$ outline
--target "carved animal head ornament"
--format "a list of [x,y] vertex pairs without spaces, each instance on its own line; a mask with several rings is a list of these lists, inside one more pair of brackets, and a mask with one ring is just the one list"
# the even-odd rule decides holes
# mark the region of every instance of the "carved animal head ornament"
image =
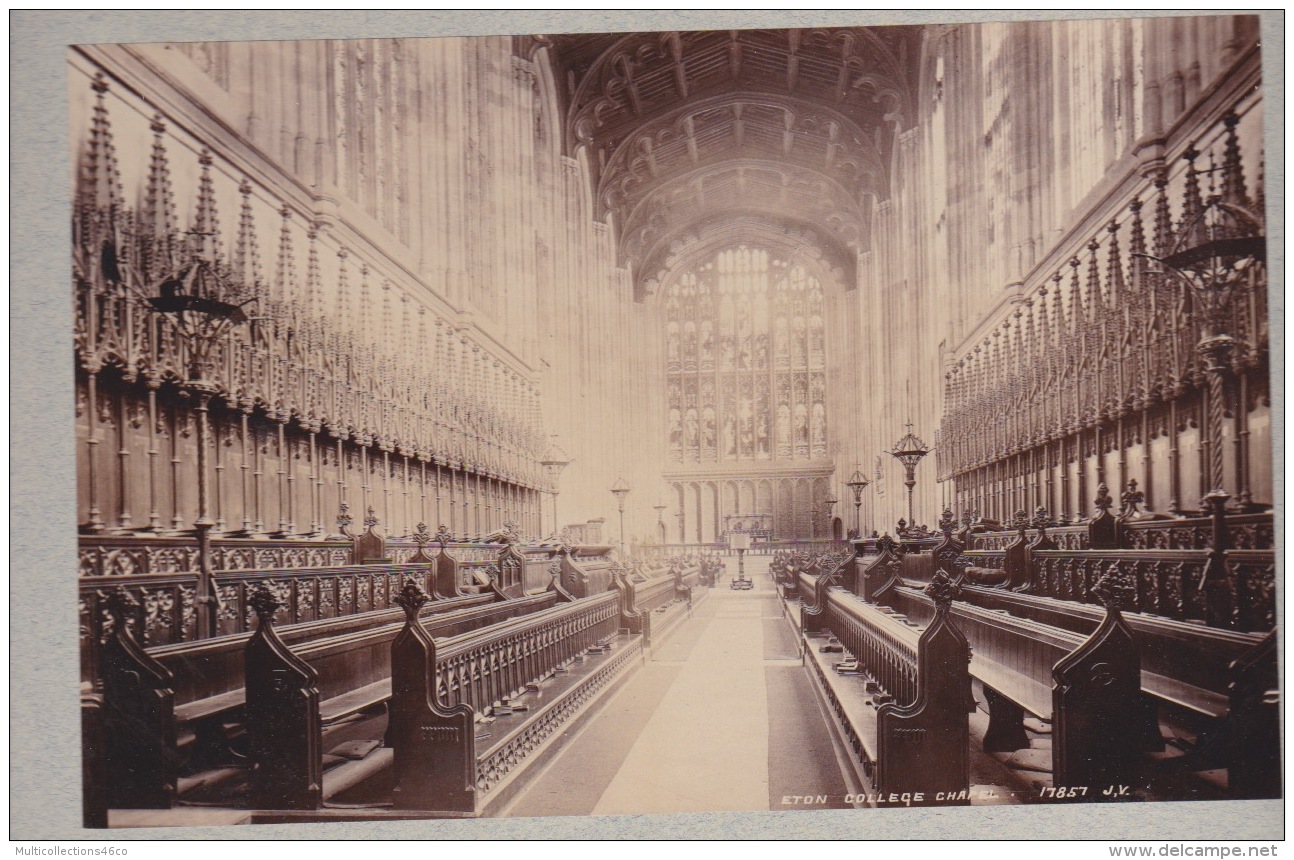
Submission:
[[340,504],[339,513],[337,517],[337,522],[339,529],[343,530],[350,526],[353,522],[353,518],[350,514],[349,509],[349,504],[343,500]]
[[950,537],[958,524],[955,516],[950,508],[945,508],[939,520],[939,527],[943,534]]
[[370,530],[374,529],[379,524],[379,520],[375,514],[375,510],[373,506],[369,506],[367,509],[367,514],[364,521],[365,526]]
[[434,539],[439,543],[442,548],[455,539],[447,526],[442,524],[438,528],[438,532],[434,535]]
[[1011,526],[1023,537],[1030,524],[1030,519],[1024,510],[1019,510],[1014,513]]
[[419,547],[424,547],[431,541],[432,537],[426,524],[419,522],[412,538]]

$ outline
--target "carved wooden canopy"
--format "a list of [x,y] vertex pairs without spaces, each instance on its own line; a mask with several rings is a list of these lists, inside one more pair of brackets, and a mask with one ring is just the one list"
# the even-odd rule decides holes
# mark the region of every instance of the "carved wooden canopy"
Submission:
[[784,231],[813,231],[829,255],[850,260],[866,238],[871,197],[886,198],[895,136],[911,122],[921,35],[919,27],[897,27],[588,34],[530,37],[518,49],[530,53],[546,47],[555,72],[564,119],[564,145],[570,155],[585,149],[595,185],[597,214],[616,223],[621,261],[633,267],[640,296],[685,236],[732,218],[757,219]]

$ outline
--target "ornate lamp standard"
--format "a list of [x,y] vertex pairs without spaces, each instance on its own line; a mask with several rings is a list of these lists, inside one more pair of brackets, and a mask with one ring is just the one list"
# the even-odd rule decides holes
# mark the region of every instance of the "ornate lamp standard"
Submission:
[[869,483],[861,471],[861,465],[856,463],[856,469],[846,484],[852,492],[854,497],[856,512],[854,533],[857,537],[861,537],[860,518],[861,496],[863,490]]
[[210,533],[215,524],[210,515],[208,481],[209,411],[211,398],[219,392],[219,386],[207,376],[209,355],[212,347],[238,325],[249,321],[243,307],[256,300],[254,296],[239,303],[232,301],[242,297],[215,264],[198,251],[191,262],[157,285],[158,294],[147,298],[146,303],[156,312],[170,315],[176,331],[187,345],[185,390],[196,397],[197,431],[197,516],[193,524],[198,546],[198,579],[195,596],[197,633],[200,639],[216,635],[218,602],[211,564]]
[[[544,469],[553,499],[553,527],[552,534],[558,534],[557,500],[560,475],[563,469],[573,461],[557,443],[557,434],[552,434],[550,444],[540,463]],[[541,521],[539,532],[543,533]]]
[[[1182,227],[1167,257],[1140,255],[1164,267],[1156,274],[1170,274],[1187,289],[1200,328],[1196,351],[1203,360],[1208,379],[1206,406],[1205,477],[1209,491],[1204,500],[1210,507],[1223,505],[1232,497],[1225,489],[1223,438],[1224,420],[1232,414],[1227,388],[1234,367],[1243,365],[1249,346],[1228,332],[1236,329],[1235,297],[1249,290],[1257,267],[1265,262],[1266,241],[1262,219],[1245,192],[1235,134],[1238,118],[1233,114],[1225,118],[1228,140],[1220,192],[1202,199],[1197,176],[1216,173],[1219,168],[1197,171],[1193,162],[1201,154],[1192,147],[1182,156],[1188,160],[1186,209]],[[1250,504],[1243,457],[1237,457],[1240,504]]]
[[915,470],[921,459],[930,452],[930,448],[912,433],[912,425],[909,421],[906,426],[908,430],[907,434],[895,444],[890,453],[903,464],[905,471],[905,484],[908,490],[908,522],[910,528],[916,524],[913,515],[913,489],[915,485]]
[[623,556],[625,549],[624,520],[625,498],[631,490],[630,485],[622,477],[617,479],[611,488],[612,494],[616,496],[618,504],[620,532],[620,551]]
[[663,520],[663,512],[666,508],[666,505],[658,501],[657,505],[653,506],[658,514],[658,522],[657,526],[659,534],[659,541],[662,546],[665,542],[665,526]]

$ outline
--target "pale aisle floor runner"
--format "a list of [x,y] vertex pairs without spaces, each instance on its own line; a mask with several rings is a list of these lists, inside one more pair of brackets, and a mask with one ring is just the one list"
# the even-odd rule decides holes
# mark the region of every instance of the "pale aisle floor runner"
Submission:
[[710,595],[715,612],[682,669],[591,814],[615,814],[759,810],[768,810],[768,707],[763,654],[762,603],[756,592],[728,591],[726,581]]

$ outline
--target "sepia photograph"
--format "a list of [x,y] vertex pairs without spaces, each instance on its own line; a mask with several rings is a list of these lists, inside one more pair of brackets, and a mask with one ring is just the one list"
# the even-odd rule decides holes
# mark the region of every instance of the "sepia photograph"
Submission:
[[[1283,344],[1271,345],[1266,182],[1262,17],[1187,13],[900,23],[801,13],[793,26],[633,27],[592,32],[569,14],[545,32],[302,38],[82,39],[61,49],[67,100],[65,194],[72,257],[47,260],[71,329],[48,344],[67,377],[52,421],[67,432],[67,542],[77,554],[74,630],[79,689],[77,805],[84,839],[129,831],[240,839],[287,824],[302,838],[330,838],[326,825],[695,814],[848,812],[860,829],[897,811],[986,824],[1007,807],[1163,806],[1189,819],[1224,801],[1284,801],[1276,530],[1283,487],[1282,404],[1272,397]],[[1281,817],[1258,805],[1247,838],[1283,837]]]

